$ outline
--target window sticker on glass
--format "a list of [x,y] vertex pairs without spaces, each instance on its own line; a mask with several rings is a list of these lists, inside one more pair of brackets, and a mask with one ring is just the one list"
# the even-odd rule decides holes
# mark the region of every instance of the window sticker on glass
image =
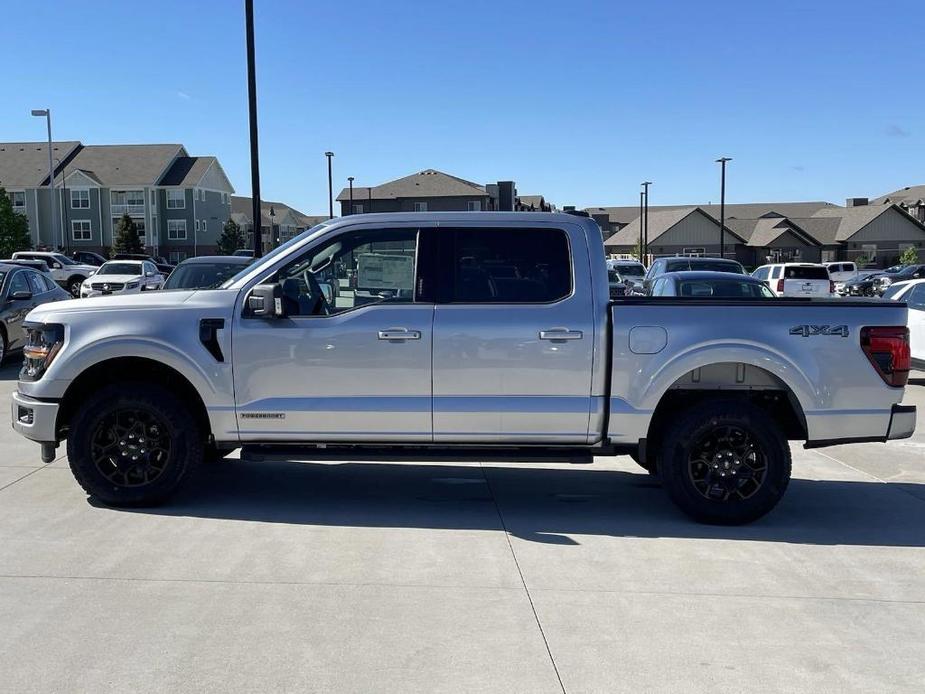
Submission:
[[390,255],[375,253],[367,253],[358,255],[358,272],[357,287],[363,289],[371,289],[412,290],[414,277],[414,257],[410,255]]

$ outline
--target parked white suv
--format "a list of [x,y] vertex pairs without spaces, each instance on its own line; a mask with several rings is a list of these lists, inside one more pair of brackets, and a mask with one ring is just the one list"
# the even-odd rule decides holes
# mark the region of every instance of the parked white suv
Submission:
[[828,262],[824,264],[829,274],[829,278],[834,282],[838,283],[842,283],[856,278],[858,274],[858,270],[857,266],[854,262],[838,261],[836,262]]
[[129,294],[152,290],[159,290],[164,286],[165,278],[158,271],[155,265],[148,261],[131,261],[115,260],[104,263],[93,277],[86,280],[82,283],[80,290],[80,298],[116,294]]
[[85,279],[95,274],[98,268],[89,265],[78,263],[62,253],[37,251],[21,251],[13,254],[13,260],[43,260],[48,266],[49,272],[57,284],[71,293],[75,297],[79,296],[81,286]]
[[751,275],[764,281],[775,295],[779,297],[830,297],[834,291],[834,284],[831,280],[825,266],[821,264],[803,263],[768,264],[757,268]]

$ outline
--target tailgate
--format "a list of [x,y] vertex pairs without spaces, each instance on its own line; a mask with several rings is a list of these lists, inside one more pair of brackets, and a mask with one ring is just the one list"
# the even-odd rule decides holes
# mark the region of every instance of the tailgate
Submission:
[[830,295],[830,285],[829,280],[813,279],[784,279],[784,296],[797,297],[803,296],[808,297],[817,297],[822,298]]

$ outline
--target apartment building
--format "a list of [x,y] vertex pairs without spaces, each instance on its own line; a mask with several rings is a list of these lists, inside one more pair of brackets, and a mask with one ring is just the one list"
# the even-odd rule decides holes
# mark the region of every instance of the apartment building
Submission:
[[[15,209],[28,217],[33,247],[59,248],[69,251],[80,249],[104,252],[112,246],[119,220],[126,213],[134,220],[147,250],[175,262],[189,256],[213,253],[224,224],[231,216],[231,196],[234,190],[216,156],[191,156],[181,144],[89,145],[70,141],[52,143],[53,187],[48,179],[48,143],[0,143],[0,184],[10,195]],[[52,198],[56,201],[57,219],[53,224]]]

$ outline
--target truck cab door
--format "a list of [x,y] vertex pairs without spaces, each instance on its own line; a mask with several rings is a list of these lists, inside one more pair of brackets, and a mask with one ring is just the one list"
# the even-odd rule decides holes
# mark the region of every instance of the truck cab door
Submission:
[[434,399],[434,441],[442,442],[497,443],[587,443],[591,405],[591,385],[595,332],[588,250],[581,228],[482,226],[439,230],[439,255],[437,275],[443,280],[438,292],[434,323],[433,377]]
[[241,441],[431,441],[431,360],[433,304],[422,300],[416,288],[423,285],[419,228],[376,228],[352,227],[317,243],[258,282],[278,284],[283,317],[258,317],[250,315],[246,299],[237,315],[233,349],[236,412]]

